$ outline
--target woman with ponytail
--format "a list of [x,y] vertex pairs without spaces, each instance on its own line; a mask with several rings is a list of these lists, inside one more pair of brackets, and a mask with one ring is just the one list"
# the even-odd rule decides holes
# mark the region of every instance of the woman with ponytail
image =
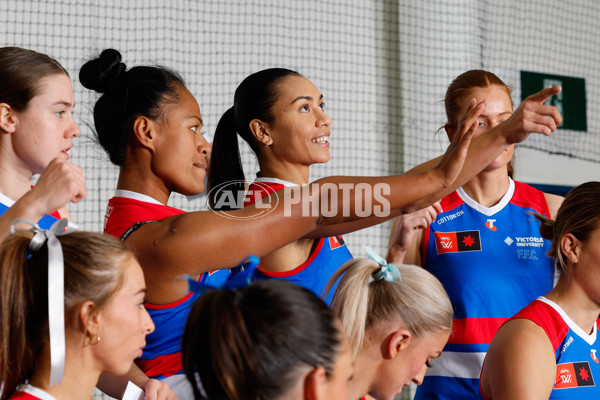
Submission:
[[[87,194],[81,168],[70,163],[68,153],[72,146],[71,140],[81,134],[71,112],[75,105],[72,86],[68,73],[57,61],[46,55],[31,50],[15,47],[0,47],[0,138],[0,242],[8,233],[13,219],[24,218],[37,222],[43,227],[47,228],[60,217],[70,217],[65,205],[70,202],[77,202],[85,198]],[[42,174],[33,188],[32,177],[37,174]]]
[[265,281],[256,283],[241,289],[212,290],[201,296],[190,313],[183,340],[184,367],[187,377],[192,383],[195,400],[215,399],[258,400],[268,399],[313,400],[348,400],[347,384],[352,374],[351,357],[347,339],[339,321],[328,307],[315,295],[306,289],[288,282]]
[[[128,242],[137,254],[148,284],[147,307],[157,324],[157,330],[149,336],[144,358],[136,362],[148,375],[170,381],[173,391],[181,382],[184,399],[189,388],[182,378],[180,339],[191,302],[173,283],[180,274],[186,273],[204,282],[225,279],[227,274],[213,271],[235,266],[250,253],[262,256],[303,237],[323,237],[340,234],[384,221],[407,210],[430,204],[483,167],[510,143],[524,140],[530,133],[523,119],[515,121],[506,129],[483,135],[473,151],[469,147],[473,123],[485,105],[474,106],[464,120],[446,154],[421,173],[383,177],[337,177],[325,178],[303,188],[290,188],[279,195],[281,201],[263,200],[260,208],[255,205],[228,212],[197,211],[189,213],[167,206],[171,192],[195,196],[203,191],[210,146],[200,132],[202,118],[198,104],[179,76],[164,68],[139,66],[127,70],[118,51],[109,49],[82,67],[79,78],[84,86],[102,93],[94,108],[94,121],[99,141],[120,170],[115,196],[109,201],[105,221],[105,231]],[[377,194],[382,201],[371,201],[370,217],[361,219],[362,209],[357,210],[354,204],[365,196],[375,199]],[[291,114],[290,119],[306,128],[313,123]],[[321,210],[341,210],[325,216]],[[382,184],[388,189],[385,193],[377,192]],[[465,158],[470,168],[462,169]],[[308,208],[316,212],[302,213]],[[320,125],[314,129],[326,129]],[[310,201],[314,207],[306,207]]]
[[[78,232],[55,236],[61,229],[53,229],[53,233],[35,228],[34,232],[20,231],[7,237],[0,247],[0,370],[3,386],[0,399],[25,399],[58,400],[90,398],[101,373],[122,375],[128,372],[134,358],[139,357],[145,344],[145,336],[155,328],[143,306],[145,287],[143,273],[131,250],[117,239],[105,234]],[[64,275],[64,297],[61,291],[62,275]]]
[[349,398],[356,399],[368,395],[377,400],[391,400],[412,382],[418,384],[422,382],[427,367],[441,352],[451,332],[453,310],[449,299],[440,282],[431,274],[423,269],[412,266],[388,264],[370,249],[370,259],[355,259],[344,264],[332,277],[327,286],[328,291],[339,278],[339,284],[334,294],[331,308],[340,318],[348,336],[354,361],[354,375],[349,384]]
[[598,332],[600,309],[600,237],[600,182],[587,182],[570,190],[553,220],[541,215],[535,215],[541,222],[540,231],[543,237],[552,241],[548,255],[554,259],[555,268],[562,273],[555,287],[547,296],[541,296],[514,316],[499,329],[490,346],[481,372],[480,389],[484,398],[496,400],[509,399],[600,399],[600,361],[597,353],[600,349],[600,339]]

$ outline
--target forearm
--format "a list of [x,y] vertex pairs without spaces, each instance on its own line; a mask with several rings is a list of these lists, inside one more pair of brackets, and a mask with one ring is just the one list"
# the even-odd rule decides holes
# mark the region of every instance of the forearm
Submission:
[[[35,201],[31,201],[32,199],[26,194],[9,208],[4,214],[0,216],[0,242],[9,235],[12,222],[16,219],[26,219],[35,223],[45,215]],[[20,227],[21,224],[17,224],[16,227]],[[25,224],[23,227],[27,227]]]

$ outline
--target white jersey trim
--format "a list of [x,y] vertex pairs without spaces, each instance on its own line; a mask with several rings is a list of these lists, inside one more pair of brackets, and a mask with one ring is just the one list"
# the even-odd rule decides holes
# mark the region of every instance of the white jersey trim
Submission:
[[441,356],[429,362],[432,365],[427,370],[426,376],[435,376],[470,379],[479,379],[481,370],[486,353],[484,352],[463,352],[443,351]]
[[159,205],[163,205],[162,203],[155,199],[151,197],[137,192],[126,190],[121,189],[117,189],[115,192],[114,197],[119,197],[131,199],[139,201],[146,202]]
[[38,398],[42,400],[55,400],[57,399],[46,392],[29,384],[19,384],[21,385],[17,386],[16,391],[19,391],[27,393]]
[[460,198],[468,205],[474,209],[487,216],[491,216],[499,212],[509,203],[513,196],[515,191],[515,184],[513,180],[508,176],[509,182],[509,187],[507,191],[500,200],[497,204],[491,207],[486,207],[480,204],[469,196],[461,186],[456,191]]
[[300,186],[296,184],[291,182],[276,178],[268,177],[257,177],[254,182],[262,183],[260,182],[269,183],[273,183],[280,184],[286,187],[295,187]]
[[9,198],[5,195],[2,193],[0,193],[0,202],[10,208],[11,207],[14,205],[15,201]]
[[541,301],[551,306],[554,310],[558,312],[561,317],[573,332],[584,340],[590,345],[592,345],[595,343],[597,335],[597,326],[595,322],[594,323],[591,334],[588,334],[573,321],[564,311],[559,305],[550,300],[543,296],[540,296],[537,300]]

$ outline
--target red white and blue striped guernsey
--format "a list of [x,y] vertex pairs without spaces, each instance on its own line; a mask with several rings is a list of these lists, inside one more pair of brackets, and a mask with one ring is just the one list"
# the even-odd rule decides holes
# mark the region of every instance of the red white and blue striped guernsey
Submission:
[[[341,236],[334,236],[319,239],[310,255],[305,262],[289,271],[283,272],[273,272],[264,270],[258,267],[255,273],[255,280],[276,279],[284,279],[293,282],[310,290],[320,297],[327,283],[333,274],[346,262],[353,258]],[[264,177],[258,177],[249,187],[244,200],[244,206],[248,206],[268,195],[287,187],[293,187],[298,185],[280,179]],[[325,300],[328,305],[333,297],[336,286],[334,286]]]
[[[61,218],[59,213],[56,211],[48,215],[43,216],[37,223],[40,228],[45,229],[49,229],[57,220]],[[15,202],[15,201],[0,193],[0,215],[4,214]]]
[[[557,368],[555,382],[549,400],[569,400],[600,399],[600,388],[598,380],[600,376],[600,361],[596,352],[600,349],[600,340],[597,334],[599,318],[593,328],[592,332],[588,334],[572,321],[560,306],[542,296],[521,311],[510,320],[522,318],[530,320],[544,329],[553,346],[555,353]],[[487,400],[491,399],[482,394],[483,398]]]
[[541,295],[545,295],[552,289],[554,282],[554,270],[552,260],[546,256],[550,243],[540,237],[539,223],[529,212],[550,216],[544,193],[534,188],[510,179],[508,191],[497,205],[488,208],[480,205],[472,199],[460,188],[443,199],[441,203],[444,210],[426,230],[421,250],[423,266],[441,281],[451,300],[454,310],[453,332],[440,357],[432,362],[422,385],[417,388],[415,399],[480,399],[479,377],[484,357],[495,333],[504,322]]
[[[145,306],[155,325],[155,331],[146,337],[147,344],[143,351],[143,356],[136,360],[136,364],[151,378],[164,380],[180,399],[193,398],[191,387],[186,379],[182,368],[181,353],[181,340],[189,312],[193,303],[200,294],[190,293],[178,301],[163,305],[157,305],[146,303]],[[152,198],[138,193],[124,190],[117,190],[114,197],[109,200],[106,214],[104,231],[123,240],[136,229],[144,224],[159,221],[185,212],[178,209],[164,205]],[[218,285],[226,280],[229,275],[229,269],[224,269],[202,274],[200,278],[200,282]]]

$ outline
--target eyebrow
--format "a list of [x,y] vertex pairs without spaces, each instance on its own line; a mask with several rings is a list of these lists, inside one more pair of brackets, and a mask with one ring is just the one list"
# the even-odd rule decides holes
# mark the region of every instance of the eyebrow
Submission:
[[[507,111],[503,112],[498,114],[499,115],[511,114],[514,112],[512,111]],[[485,117],[489,117],[488,114],[483,113],[481,114],[480,115],[480,116]]]
[[201,125],[203,125],[203,121],[202,118],[201,118],[197,116],[193,115],[187,118],[193,119],[197,119]]
[[[313,99],[313,97],[311,96],[300,96],[296,98],[289,104],[293,104],[296,102],[300,100],[305,100],[312,101]],[[323,99],[323,95],[321,94],[319,98],[319,100]]]
[[69,107],[75,107],[75,103],[71,103],[67,101],[58,101],[52,104],[55,105],[63,105]]

